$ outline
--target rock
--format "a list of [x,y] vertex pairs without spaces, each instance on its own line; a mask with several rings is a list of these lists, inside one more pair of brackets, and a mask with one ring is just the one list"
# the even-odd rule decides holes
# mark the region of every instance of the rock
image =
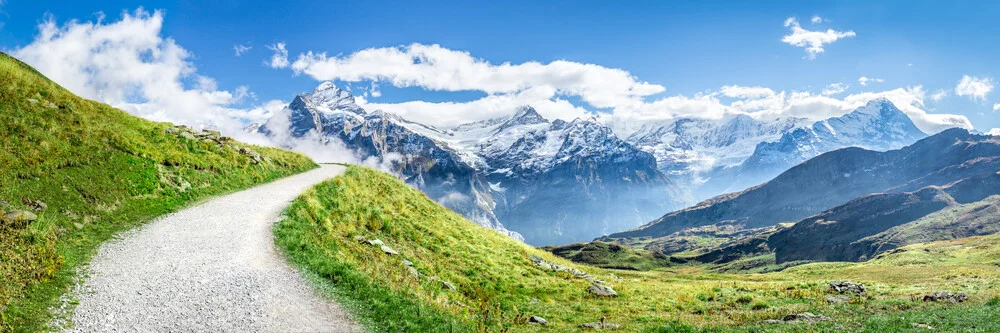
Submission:
[[945,301],[955,303],[959,303],[963,302],[969,298],[965,293],[961,293],[953,294],[949,292],[944,292],[940,291],[924,296],[923,299],[924,302],[938,302]]
[[179,131],[178,130],[176,127],[169,127],[164,130],[164,133],[169,134],[173,134]]
[[184,139],[189,140],[195,140],[196,138],[194,135],[189,132],[181,132],[178,136]]
[[547,325],[547,320],[544,319],[544,318],[536,316],[531,316],[529,319],[529,323],[532,323],[542,325]]
[[851,298],[844,296],[831,296],[826,298],[826,302],[832,304],[850,303]]
[[385,245],[380,245],[380,249],[385,253],[391,255],[399,255],[399,253],[393,249]]
[[73,225],[78,229],[83,229],[85,226],[83,224],[76,222],[74,222]]
[[373,240],[367,240],[368,244],[376,246],[381,246],[386,245],[379,239],[375,239]]
[[38,211],[43,211],[47,209],[48,208],[47,204],[41,201],[37,200],[32,200],[27,203],[27,205],[31,210]]
[[440,280],[441,283],[443,288],[444,288],[447,290],[454,291],[452,290],[457,290],[457,287],[456,287],[452,284],[446,281],[442,280]]
[[779,320],[766,320],[765,323],[795,323],[800,322],[809,323],[813,323],[825,321],[829,321],[831,319],[826,316],[813,314],[808,312],[802,312],[804,313],[786,315],[786,316]]
[[600,322],[596,322],[586,323],[580,325],[582,328],[599,329],[615,330],[621,328],[620,324],[606,322],[603,317]]
[[616,291],[614,291],[611,287],[603,285],[593,284],[587,288],[587,291],[592,294],[599,296],[614,297],[618,295]]
[[411,266],[407,266],[407,268],[409,272],[413,277],[418,278],[420,277],[420,273],[415,268]]
[[402,263],[406,266],[413,266],[413,263],[408,260],[404,259],[403,258]]
[[44,105],[46,108],[53,109],[58,109],[59,107],[55,104],[49,101],[46,101]]
[[23,226],[37,220],[37,215],[27,211],[14,210],[3,215],[1,219],[4,225]]
[[918,328],[932,330],[935,328],[933,326],[921,323],[911,323],[911,326],[915,328]]
[[866,289],[864,285],[856,283],[843,281],[834,281],[829,284],[831,288],[835,291],[839,293],[847,293],[862,294],[866,293]]
[[366,240],[367,239],[363,236],[362,236],[359,235],[354,237],[354,240],[360,243],[364,243]]

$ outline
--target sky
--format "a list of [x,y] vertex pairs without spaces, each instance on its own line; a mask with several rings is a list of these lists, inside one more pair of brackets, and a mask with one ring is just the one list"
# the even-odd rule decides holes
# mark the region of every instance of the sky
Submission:
[[326,1],[43,1],[0,0],[0,50],[19,58],[77,94],[96,99],[150,119],[233,128],[265,120],[295,97],[327,79],[350,91],[367,110],[380,109],[433,125],[448,126],[511,114],[520,105],[530,104],[548,118],[595,117],[626,133],[645,123],[684,117],[723,118],[742,113],[761,118],[804,117],[818,120],[843,114],[876,97],[887,97],[908,114],[923,131],[931,133],[956,126],[986,131],[1000,127],[1000,94],[997,90],[1000,25],[992,24],[1000,12],[1000,2],[860,1],[804,2],[769,1],[620,3],[576,1],[431,2],[373,1],[342,3]]

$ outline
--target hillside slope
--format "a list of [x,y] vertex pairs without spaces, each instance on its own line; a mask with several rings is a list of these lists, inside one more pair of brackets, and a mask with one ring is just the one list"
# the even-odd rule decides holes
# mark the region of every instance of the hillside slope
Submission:
[[[0,198],[0,209],[5,217],[0,225],[0,330],[41,331],[47,322],[48,310],[71,284],[77,267],[89,261],[96,247],[116,233],[210,196],[241,189],[316,167],[307,157],[277,149],[248,146],[210,132],[198,132],[140,119],[106,105],[75,96],[25,64],[4,54],[0,54]],[[16,215],[30,217],[26,219],[5,218]]]
[[[428,197],[388,174],[353,166],[344,175],[316,186],[295,200],[275,229],[278,245],[326,294],[343,302],[373,332],[579,332],[589,323],[616,324],[624,332],[759,332],[904,331],[924,323],[944,332],[974,327],[976,332],[990,332],[1000,328],[994,317],[1000,302],[994,287],[999,281],[1000,237],[964,239],[945,244],[918,244],[861,264],[810,264],[779,273],[730,275],[705,273],[700,267],[679,265],[646,272],[609,270],[573,264],[482,227],[433,202]],[[836,305],[825,300],[838,295],[827,286],[831,280],[859,281],[867,285],[870,293]],[[968,293],[970,300],[960,304],[922,302],[921,296],[939,290]],[[830,321],[793,324],[774,324],[766,322],[803,311],[830,317]],[[613,287],[618,296],[604,297],[587,292],[595,284]],[[545,319],[546,325],[531,323],[533,315]]]

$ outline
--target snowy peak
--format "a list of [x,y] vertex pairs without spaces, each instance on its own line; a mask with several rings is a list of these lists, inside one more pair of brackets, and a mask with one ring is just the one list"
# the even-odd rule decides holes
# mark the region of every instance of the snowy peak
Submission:
[[341,112],[349,112],[360,115],[364,115],[366,111],[356,104],[354,96],[338,87],[330,81],[324,81],[318,86],[311,93],[301,94],[296,97],[292,104],[315,110],[325,114]]
[[543,117],[531,106],[520,106],[514,115],[501,126],[500,130],[515,126],[545,123],[549,122]]

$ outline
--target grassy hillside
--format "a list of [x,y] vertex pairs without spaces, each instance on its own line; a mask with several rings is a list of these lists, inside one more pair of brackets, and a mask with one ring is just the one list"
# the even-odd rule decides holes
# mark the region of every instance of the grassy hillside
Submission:
[[315,164],[304,156],[276,149],[244,145],[224,137],[183,138],[190,135],[173,129],[171,124],[146,121],[103,104],[77,97],[19,61],[0,52],[0,205],[0,215],[16,211],[26,211],[38,216],[36,221],[7,221],[0,223],[0,310],[0,331],[40,331],[48,321],[48,309],[71,286],[78,267],[88,261],[97,246],[117,233],[210,196],[233,191],[313,168]]
[[[994,236],[908,246],[883,255],[867,263],[828,263],[803,265],[773,274],[714,274],[695,266],[680,265],[648,272],[610,270],[574,264],[481,227],[440,206],[390,175],[359,167],[350,167],[346,174],[308,190],[289,207],[286,219],[275,226],[278,245],[323,291],[346,304],[373,332],[551,331],[556,332],[579,332],[583,323],[604,321],[622,325],[620,331],[668,332],[762,332],[868,331],[872,332],[927,331],[919,325],[927,325],[938,331],[994,332],[1000,328],[994,314],[1000,310],[1000,237]],[[832,279],[865,283],[868,293],[837,304],[827,302],[828,297],[839,296],[827,286]],[[935,291],[966,292],[970,299],[962,304],[922,302],[922,296]],[[765,323],[804,311],[830,317],[830,321],[815,323]],[[614,287],[618,297],[602,297],[587,293],[590,284],[582,273]],[[548,321],[547,327],[529,323],[530,316],[540,316]],[[372,245],[376,239],[389,248]],[[415,272],[406,266],[410,261]]]

